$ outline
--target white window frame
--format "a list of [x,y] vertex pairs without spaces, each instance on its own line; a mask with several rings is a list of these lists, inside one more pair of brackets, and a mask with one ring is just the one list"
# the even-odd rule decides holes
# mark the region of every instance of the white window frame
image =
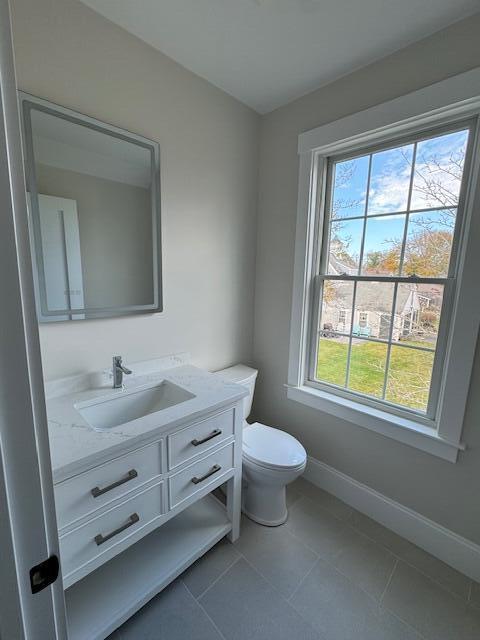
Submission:
[[[299,135],[299,181],[288,378],[287,397],[455,463],[460,450],[467,447],[461,440],[463,422],[480,321],[480,296],[478,292],[478,274],[480,270],[480,140],[479,131],[480,109],[480,67],[409,94]],[[308,383],[309,374],[308,367],[312,318],[318,302],[315,281],[315,243],[319,201],[324,200],[326,185],[326,165],[330,156],[384,143],[428,129],[444,126],[470,118],[478,120],[472,132],[472,159],[466,179],[463,228],[458,259],[458,281],[452,305],[450,332],[443,346],[445,350],[443,376],[440,387],[438,410],[434,421],[427,421],[402,415],[358,401],[349,393],[342,395],[314,387]]]

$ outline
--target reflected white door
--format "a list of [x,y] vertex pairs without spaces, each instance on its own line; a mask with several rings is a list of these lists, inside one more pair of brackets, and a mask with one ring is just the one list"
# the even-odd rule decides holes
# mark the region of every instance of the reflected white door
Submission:
[[[84,309],[84,295],[79,226],[78,219],[77,204],[75,200],[39,194],[38,198],[42,252],[43,258],[46,299],[49,311]],[[80,314],[68,315],[63,319],[79,319],[85,317]]]

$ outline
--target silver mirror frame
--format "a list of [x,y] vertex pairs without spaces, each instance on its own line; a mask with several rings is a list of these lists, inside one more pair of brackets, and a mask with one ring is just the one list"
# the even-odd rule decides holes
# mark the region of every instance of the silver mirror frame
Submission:
[[[163,312],[161,221],[160,161],[160,147],[157,142],[104,122],[29,94],[19,91],[19,96],[27,194],[30,198],[29,227],[31,242],[36,304],[38,319],[41,323],[78,320],[78,316],[85,315],[84,320]],[[153,266],[153,303],[144,305],[134,305],[122,307],[80,308],[52,311],[46,307],[46,291],[41,243],[37,184],[33,146],[33,136],[31,118],[31,110],[36,110],[89,128],[146,148],[151,155],[152,226]]]

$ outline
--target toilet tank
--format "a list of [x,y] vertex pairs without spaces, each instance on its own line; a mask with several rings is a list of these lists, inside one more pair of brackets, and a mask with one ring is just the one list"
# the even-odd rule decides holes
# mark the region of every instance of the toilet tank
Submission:
[[237,365],[216,372],[216,374],[223,378],[227,382],[239,384],[248,388],[250,394],[243,399],[244,406],[244,420],[250,415],[256,379],[258,372],[257,370],[242,364]]

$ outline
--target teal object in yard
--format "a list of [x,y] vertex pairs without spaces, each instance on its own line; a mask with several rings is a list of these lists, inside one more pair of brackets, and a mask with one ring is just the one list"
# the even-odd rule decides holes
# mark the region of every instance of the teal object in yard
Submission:
[[368,326],[362,327],[359,325],[354,325],[352,332],[352,334],[361,337],[370,337],[371,335],[371,328]]

